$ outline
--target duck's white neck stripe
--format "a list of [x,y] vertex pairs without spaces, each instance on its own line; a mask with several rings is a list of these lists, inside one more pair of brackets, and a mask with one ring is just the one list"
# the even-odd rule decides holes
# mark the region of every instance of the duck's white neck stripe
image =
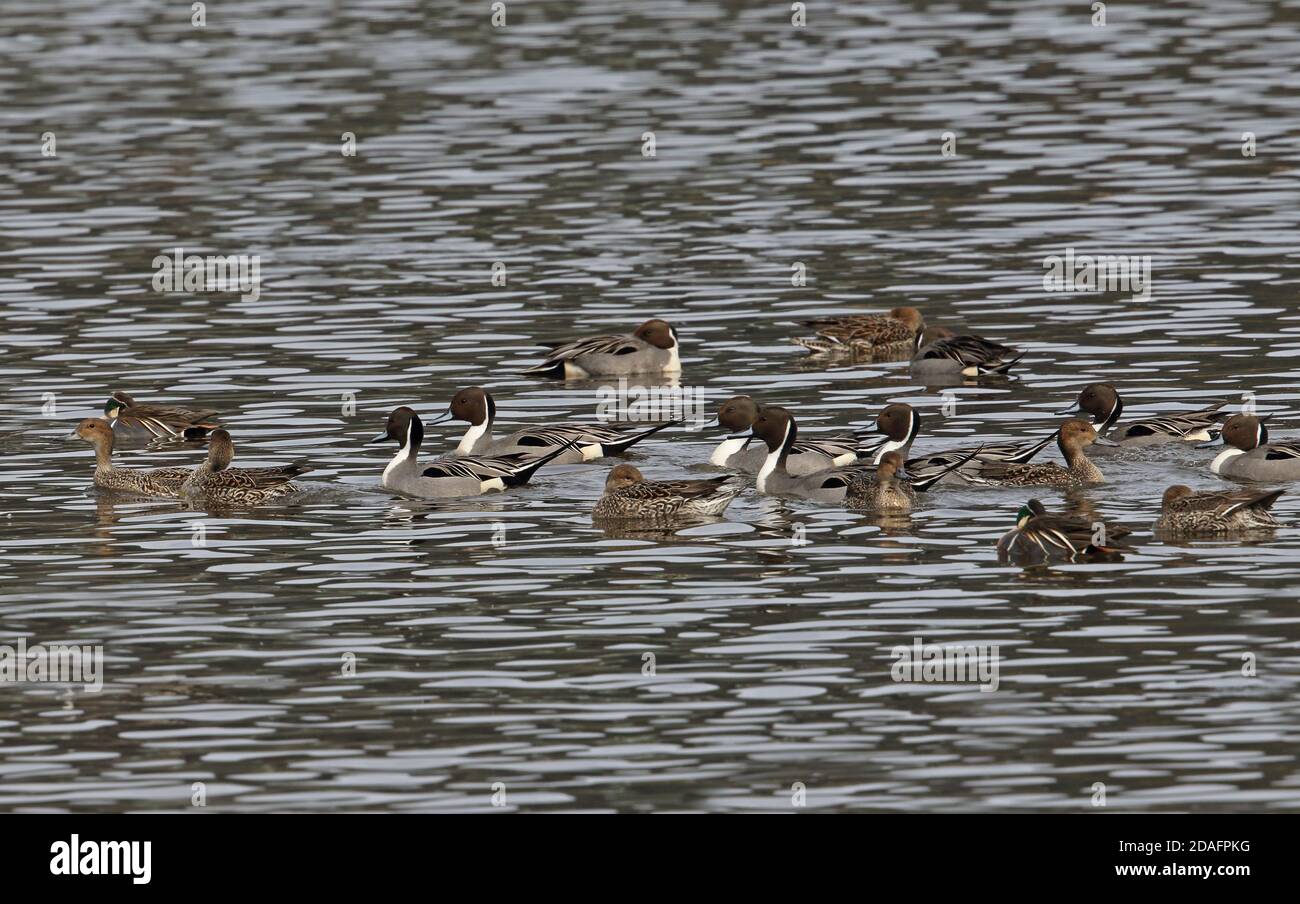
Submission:
[[466,432],[457,448],[457,454],[466,455],[473,453],[476,445],[480,439],[487,435],[490,429],[490,422],[486,420],[481,424],[477,425],[472,425]]
[[906,446],[907,441],[888,440],[880,446],[873,460],[873,464],[878,464],[883,456],[888,452],[902,449]]
[[412,433],[412,427],[409,423],[402,447],[386,467],[383,474],[383,478],[387,481],[392,473],[407,463],[408,459],[414,460],[413,451],[411,447]]
[[737,439],[728,438],[719,444],[710,457],[710,464],[717,466],[724,466],[729,458],[743,450],[748,438],[742,437]]
[[1213,473],[1219,474],[1224,464],[1233,458],[1245,454],[1243,451],[1234,447],[1230,447],[1221,452],[1214,460],[1211,465],[1211,469]]

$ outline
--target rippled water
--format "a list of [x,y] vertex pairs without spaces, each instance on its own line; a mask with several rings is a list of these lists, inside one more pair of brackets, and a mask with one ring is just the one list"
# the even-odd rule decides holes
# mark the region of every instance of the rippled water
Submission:
[[[363,445],[399,403],[435,415],[460,386],[490,385],[504,422],[594,417],[597,386],[547,384],[516,375],[544,343],[667,317],[682,335],[686,385],[715,402],[742,391],[793,407],[807,433],[868,424],[885,401],[909,401],[926,419],[915,451],[1043,433],[1086,381],[1116,381],[1133,412],[1176,411],[1251,393],[1281,438],[1297,425],[1300,14],[1288,3],[1110,4],[1106,27],[1092,26],[1086,2],[809,4],[807,28],[791,28],[788,3],[600,1],[508,3],[507,27],[492,28],[485,4],[221,2],[196,29],[184,4],[8,1],[0,25],[0,120],[7,138],[0,193],[0,538],[0,642],[103,644],[107,673],[102,693],[38,683],[0,687],[0,806],[7,810],[186,810],[200,781],[210,810],[492,810],[494,783],[517,810],[788,810],[800,782],[810,810],[1090,810],[1100,781],[1110,809],[1271,810],[1299,805],[1300,530],[1249,542],[1159,543],[1147,530],[1165,485],[1221,486],[1194,448],[1104,460],[1108,486],[1048,501],[1134,526],[1137,549],[1119,564],[1025,569],[998,565],[993,545],[1026,496],[1013,490],[941,490],[901,521],[743,494],[720,521],[670,532],[598,530],[588,518],[609,464],[547,468],[521,492],[439,506],[394,497],[377,488],[385,450]],[[245,465],[308,457],[317,469],[302,500],[232,514],[95,497],[88,447],[62,438],[113,391],[222,410]],[[904,365],[813,362],[787,341],[801,316],[903,304],[1029,351],[1015,377],[940,390],[912,382]],[[890,681],[891,648],[913,641],[1000,645],[1000,689]],[[1065,251],[1151,255],[1153,297],[1045,293],[1042,260]],[[262,295],[154,293],[152,259],[179,245],[191,253],[260,255]],[[707,436],[673,429],[629,456],[652,478],[705,469]],[[124,451],[131,466],[196,463],[201,447]],[[445,450],[457,434],[439,425],[426,445]],[[1279,516],[1300,520],[1300,497],[1282,497]],[[1242,157],[1242,132],[1256,133],[1257,157]],[[340,154],[342,132],[356,134],[356,157]],[[57,157],[41,156],[43,133],[55,132]]]

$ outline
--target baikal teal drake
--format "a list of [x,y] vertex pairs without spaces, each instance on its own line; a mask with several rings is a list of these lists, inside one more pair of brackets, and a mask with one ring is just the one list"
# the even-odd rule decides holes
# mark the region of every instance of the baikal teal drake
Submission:
[[686,517],[704,517],[720,515],[743,488],[745,482],[733,476],[688,480],[664,481],[648,481],[636,467],[623,463],[612,469],[606,481],[604,493],[593,508],[593,520],[642,520],[655,521]]
[[1056,560],[1065,561],[1116,561],[1122,559],[1122,553],[1127,547],[1114,542],[1132,533],[1129,529],[1071,515],[1051,513],[1036,499],[1031,499],[1019,511],[1015,526],[1000,538],[997,545],[1000,560],[1039,563]]
[[222,428],[212,432],[207,461],[190,472],[180,489],[180,497],[189,501],[212,504],[255,505],[298,492],[302,489],[291,482],[293,478],[313,470],[303,462],[296,462],[290,465],[266,468],[229,468],[234,456],[234,445],[228,432]]
[[1267,530],[1280,526],[1269,509],[1283,493],[1284,489],[1264,491],[1246,489],[1197,493],[1185,485],[1176,485],[1168,488],[1163,495],[1160,514],[1153,526],[1153,530],[1181,534],[1215,534],[1257,530]]
[[175,498],[179,496],[181,486],[190,475],[192,469],[175,467],[146,470],[136,470],[113,467],[112,460],[114,441],[114,432],[108,421],[98,418],[88,418],[81,421],[67,439],[83,439],[93,446],[96,456],[96,465],[94,475],[94,485],[100,489],[160,498]]
[[219,426],[216,411],[209,409],[190,409],[172,406],[141,405],[125,392],[114,391],[104,406],[105,417],[118,435],[124,438],[145,439],[176,437],[186,439],[200,439]]

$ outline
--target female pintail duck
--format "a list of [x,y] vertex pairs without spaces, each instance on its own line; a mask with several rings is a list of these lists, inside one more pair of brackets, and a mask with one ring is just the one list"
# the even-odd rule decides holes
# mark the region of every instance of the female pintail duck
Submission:
[[855,314],[804,321],[803,325],[811,327],[817,334],[813,337],[792,339],[795,343],[817,353],[865,354],[875,356],[894,356],[910,354],[914,351],[917,335],[925,330],[924,317],[915,307],[897,307],[882,315]]
[[976,447],[964,447],[909,459],[906,463],[907,470],[915,479],[924,480],[938,474],[940,483],[945,484],[979,483],[978,475],[981,462],[1024,464],[1031,460],[1046,447],[1056,441],[1059,431],[1054,431],[1038,441],[989,443]]
[[917,377],[970,377],[993,374],[1005,374],[1024,356],[1024,351],[972,335],[956,335],[929,341],[921,346],[923,334],[917,333],[917,347],[910,363],[910,372]]
[[859,473],[847,487],[845,502],[847,508],[887,512],[911,512],[916,496],[915,491],[908,482],[912,476],[906,471],[903,457],[899,452],[891,451],[882,456],[875,473]]
[[1114,542],[1132,533],[1129,529],[1070,515],[1049,513],[1037,499],[1031,499],[1018,513],[1016,526],[1000,538],[997,545],[1000,560],[1014,559],[1040,562],[1054,560],[1119,560],[1127,547]]
[[[1211,462],[1211,471],[1222,476],[1261,481],[1300,481],[1300,443],[1290,442],[1270,443],[1265,418],[1250,415],[1238,414],[1229,418],[1223,425],[1220,439],[1227,448]],[[1198,447],[1205,448],[1215,444],[1213,440]]]
[[216,421],[218,415],[215,410],[137,404],[131,396],[121,391],[114,391],[104,407],[105,417],[119,436],[137,438],[178,437],[189,439],[199,439],[220,425]]
[[[858,458],[859,439],[852,436],[819,437],[797,440],[787,458],[787,469],[793,476],[801,476],[834,467],[854,463]],[[751,433],[746,435],[732,435],[719,444],[710,457],[710,464],[733,469],[749,474],[756,474],[769,454],[762,444],[750,442],[755,438]],[[722,403],[719,407],[717,419],[719,425],[735,434],[749,430],[759,415],[760,406],[751,396],[737,396]]]
[[1116,388],[1111,383],[1093,383],[1084,388],[1073,405],[1057,413],[1062,415],[1083,412],[1091,415],[1101,435],[1123,446],[1143,446],[1175,441],[1211,441],[1218,436],[1219,423],[1227,414],[1218,410],[1226,403],[1220,401],[1208,408],[1186,413],[1148,418],[1132,422],[1122,427],[1115,427],[1123,411],[1123,402]]
[[906,459],[922,425],[920,415],[907,403],[893,403],[884,407],[877,417],[873,438],[864,441],[859,448],[859,456],[868,459],[874,464],[878,464],[885,453],[898,450]]
[[236,505],[254,505],[297,492],[301,489],[290,481],[294,478],[312,470],[304,461],[284,466],[261,468],[229,468],[235,452],[230,435],[226,430],[218,428],[211,433],[207,461],[191,471],[180,490],[180,496],[187,500]]
[[962,476],[967,476],[970,482],[990,486],[1016,487],[1035,486],[1078,487],[1103,483],[1105,479],[1099,468],[1084,455],[1084,448],[1090,444],[1115,445],[1113,441],[1100,437],[1092,425],[1082,420],[1072,419],[1063,423],[1056,435],[1058,446],[1066,462],[1066,468],[1054,463],[1022,463],[974,460]]
[[[802,476],[796,476],[789,473],[785,463],[797,439],[797,426],[791,412],[779,407],[763,407],[751,429],[754,436],[765,444],[768,454],[757,475],[757,490],[762,494],[796,497],[824,503],[839,504],[845,500],[850,484],[864,475],[869,478],[876,472],[877,465],[869,459],[860,459],[855,464],[833,468]],[[912,480],[912,488],[919,493],[924,491],[939,480],[938,476],[924,482]]]
[[1168,488],[1163,495],[1160,515],[1153,525],[1153,530],[1180,533],[1209,534],[1274,528],[1280,524],[1268,510],[1285,490],[1260,491],[1247,489],[1217,492],[1193,492],[1188,486],[1176,485]]
[[391,412],[387,419],[385,431],[373,438],[370,443],[394,441],[400,444],[400,449],[385,469],[381,481],[384,487],[407,495],[429,498],[450,498],[480,495],[525,484],[540,467],[575,448],[571,441],[542,455],[529,455],[518,453],[496,456],[471,456],[442,458],[423,466],[417,461],[424,434],[423,423],[410,407],[402,406]]
[[96,455],[96,466],[94,474],[94,485],[102,489],[126,492],[163,498],[175,498],[179,496],[181,486],[191,473],[191,469],[186,467],[173,467],[148,470],[135,470],[113,467],[112,460],[114,433],[108,421],[97,418],[82,419],[67,439],[83,439],[93,445]]
[[606,482],[604,493],[593,509],[593,519],[664,519],[686,516],[715,516],[721,514],[744,486],[742,479],[733,476],[704,479],[668,481],[646,481],[638,469],[629,464],[621,463],[611,470]]
[[558,464],[571,464],[620,454],[641,440],[679,422],[667,421],[638,432],[624,432],[609,426],[567,423],[525,428],[496,439],[491,435],[496,413],[496,404],[490,393],[479,386],[458,391],[451,401],[448,411],[432,420],[431,425],[449,419],[469,422],[470,426],[453,454],[457,456],[477,455],[496,456],[518,453],[534,455],[543,454],[572,442],[577,444],[553,460]]
[[640,325],[631,335],[590,337],[555,346],[543,362],[521,372],[525,374],[568,379],[582,379],[594,376],[615,376],[637,374],[678,374],[681,370],[677,333],[670,324],[660,319],[651,319]]

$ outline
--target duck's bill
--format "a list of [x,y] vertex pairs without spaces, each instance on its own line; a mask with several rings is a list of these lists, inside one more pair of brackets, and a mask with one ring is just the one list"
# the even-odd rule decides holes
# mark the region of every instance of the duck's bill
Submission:
[[387,432],[382,432],[367,442],[367,444],[375,444],[384,442],[389,439]]
[[1119,446],[1119,444],[1115,441],[1099,435],[1092,441],[1097,445],[1113,447]]
[[913,478],[912,474],[904,468],[900,468],[895,472],[896,476],[906,481],[911,481]]
[[451,419],[454,416],[449,408],[448,410],[427,422],[427,424],[437,424]]
[[80,437],[78,433],[75,430],[65,436],[64,439],[67,440],[79,439]]
[[1207,449],[1219,445],[1221,438],[1221,434],[1212,434],[1212,438],[1205,442],[1197,444],[1194,448],[1201,449]]
[[1080,412],[1081,408],[1078,402],[1076,401],[1068,407],[1054,413],[1059,416],[1074,414]]

